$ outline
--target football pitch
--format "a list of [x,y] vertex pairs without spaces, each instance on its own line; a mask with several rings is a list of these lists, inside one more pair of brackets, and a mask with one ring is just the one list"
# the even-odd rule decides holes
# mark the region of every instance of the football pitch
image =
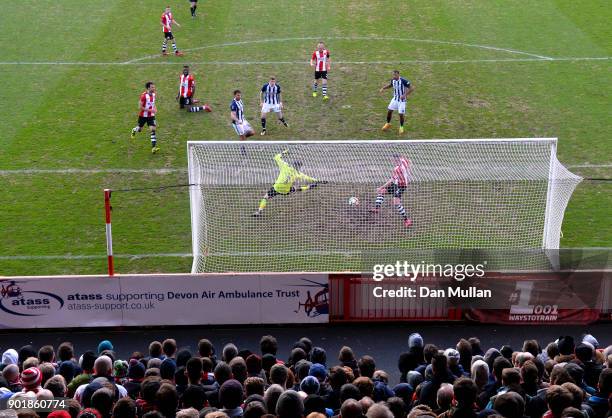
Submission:
[[[288,129],[268,118],[268,140],[399,139],[397,118],[390,132],[380,132],[391,93],[377,93],[396,68],[417,87],[408,102],[405,139],[432,138],[559,137],[558,158],[573,172],[585,177],[612,177],[612,140],[610,136],[610,112],[612,100],[612,11],[605,1],[544,0],[535,2],[516,0],[433,1],[429,0],[319,0],[199,1],[198,18],[191,19],[188,0],[59,0],[3,0],[0,67],[0,275],[67,274],[96,274],[105,272],[104,210],[102,189],[127,190],[113,193],[113,237],[118,272],[186,272],[191,267],[191,231],[188,190],[184,187],[153,188],[187,183],[186,141],[237,139],[230,125],[229,106],[234,88],[242,89],[246,117],[259,129],[258,90],[274,74],[282,88]],[[565,213],[562,247],[611,247],[612,238],[612,192],[610,183],[585,181],[578,187]],[[151,155],[148,135],[144,132],[130,140],[130,129],[136,124],[139,95],[148,79],[157,83],[159,154]],[[325,40],[332,57],[328,103],[311,96],[312,70],[308,62],[318,39]],[[198,84],[196,96],[213,107],[211,114],[181,112],[175,100],[182,64],[190,64]],[[168,3],[181,27],[172,30],[185,57],[162,57],[160,15]]]

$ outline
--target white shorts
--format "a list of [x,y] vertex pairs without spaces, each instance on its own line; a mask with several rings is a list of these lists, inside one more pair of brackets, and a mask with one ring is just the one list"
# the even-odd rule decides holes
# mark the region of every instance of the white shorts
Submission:
[[246,134],[248,132],[253,130],[251,126],[248,121],[245,119],[240,123],[232,123],[232,125],[237,135],[242,136]]
[[266,113],[273,112],[278,113],[282,111],[280,105],[281,104],[273,104],[263,103],[262,108],[262,113]]
[[406,102],[404,101],[399,101],[394,98],[393,98],[389,104],[388,109],[389,110],[398,111],[399,114],[405,114],[406,108]]

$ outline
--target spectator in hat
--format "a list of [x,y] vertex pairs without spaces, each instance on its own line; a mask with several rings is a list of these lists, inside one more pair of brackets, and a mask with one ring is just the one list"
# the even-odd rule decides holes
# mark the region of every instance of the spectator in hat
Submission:
[[457,378],[461,377],[465,375],[465,371],[460,363],[460,354],[456,349],[452,348],[447,348],[444,353],[448,360],[448,367],[451,373]]
[[145,374],[145,366],[139,361],[135,359],[131,359],[129,364],[127,374],[127,378],[124,384],[124,386],[130,398],[135,399],[137,398],[141,388],[141,384],[144,378]]
[[482,392],[489,381],[489,369],[487,363],[482,360],[476,360],[471,366],[471,372],[470,374],[472,379],[475,383],[478,390],[478,394]]
[[229,418],[242,417],[243,411],[240,405],[241,405],[243,398],[243,388],[239,381],[231,379],[225,382],[224,382],[219,391],[219,401],[223,411],[227,414]]
[[20,377],[20,382],[23,388],[21,392],[34,392],[35,394],[42,390],[41,384],[42,380],[42,375],[41,370],[36,367],[26,368],[21,374]]
[[15,349],[10,348],[3,352],[2,357],[2,364],[6,366],[7,365],[11,364],[18,365],[19,361],[19,355]]
[[318,379],[316,377],[312,376],[307,376],[301,381],[300,386],[300,390],[306,394],[306,395],[317,394],[318,394],[320,388],[320,384]]

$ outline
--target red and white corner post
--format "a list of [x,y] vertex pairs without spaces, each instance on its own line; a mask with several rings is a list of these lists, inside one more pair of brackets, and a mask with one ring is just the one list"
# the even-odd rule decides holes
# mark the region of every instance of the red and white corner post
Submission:
[[108,259],[108,276],[114,276],[114,263],[112,245],[112,239],[111,216],[111,205],[110,201],[111,197],[111,189],[104,189],[105,208],[106,228],[107,259]]

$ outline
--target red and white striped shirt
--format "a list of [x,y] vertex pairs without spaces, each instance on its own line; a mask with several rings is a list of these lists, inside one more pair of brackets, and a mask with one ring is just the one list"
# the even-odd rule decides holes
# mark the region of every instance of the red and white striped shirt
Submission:
[[410,166],[410,162],[404,157],[400,157],[399,160],[400,160],[399,164],[393,170],[392,178],[395,184],[399,186],[407,186],[409,179],[410,169],[409,171]]
[[185,98],[193,96],[195,85],[195,80],[192,74],[188,74],[186,77],[183,73],[180,76],[180,83],[179,92],[180,96]]
[[169,13],[164,12],[161,16],[161,23],[163,27],[162,29],[164,33],[167,33],[172,31],[171,27],[172,27],[173,16],[171,12]]
[[142,117],[154,117],[156,112],[155,103],[156,94],[146,91],[141,94],[140,99],[140,105],[145,109],[140,111],[139,116]]
[[312,55],[312,60],[315,61],[315,70],[318,71],[327,71],[327,63],[330,57],[330,52],[326,49],[322,50],[324,51],[315,50]]

